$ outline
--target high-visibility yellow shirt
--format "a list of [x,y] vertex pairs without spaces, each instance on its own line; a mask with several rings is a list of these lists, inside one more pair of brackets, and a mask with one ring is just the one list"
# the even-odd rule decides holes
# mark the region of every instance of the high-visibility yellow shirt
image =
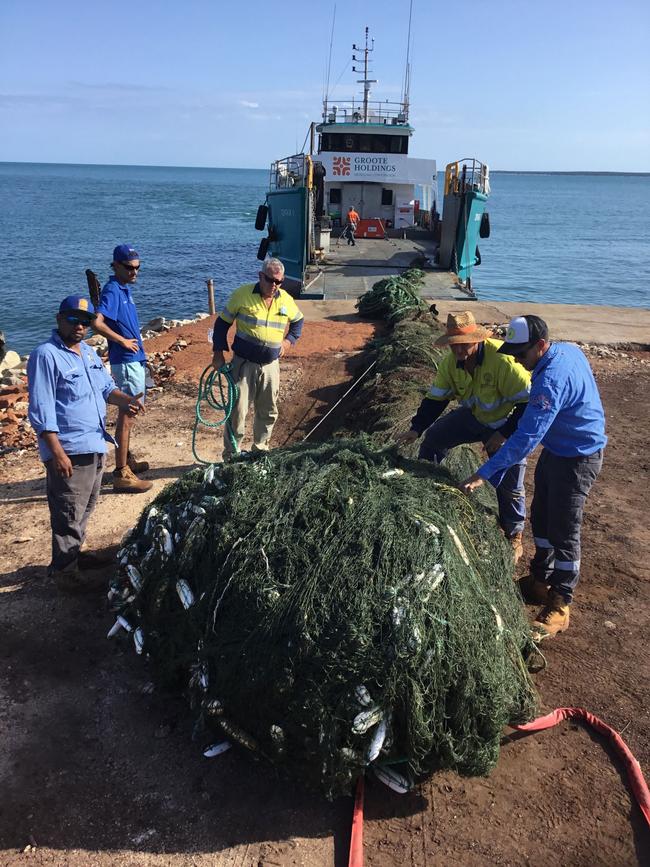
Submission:
[[458,363],[452,351],[445,354],[438,367],[435,380],[426,398],[436,401],[456,400],[463,406],[470,408],[476,420],[496,430],[503,425],[517,403],[527,403],[530,392],[531,374],[511,356],[497,353],[502,341],[487,338],[478,351],[477,361],[472,376],[465,370],[464,365]]
[[[214,349],[226,349],[225,334],[229,325],[236,321],[236,334],[233,344],[234,352],[247,360],[263,364],[268,363],[278,358],[287,329],[286,338],[293,344],[301,334],[304,317],[291,295],[281,288],[277,289],[269,307],[261,296],[259,284],[243,284],[232,293],[215,324]],[[220,320],[226,324],[225,330],[220,324]]]

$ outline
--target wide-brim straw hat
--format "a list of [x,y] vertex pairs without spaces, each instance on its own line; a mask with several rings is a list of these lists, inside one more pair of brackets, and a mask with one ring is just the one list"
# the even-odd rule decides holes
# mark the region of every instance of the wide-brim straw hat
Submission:
[[455,344],[470,343],[480,342],[492,336],[492,333],[484,327],[477,324],[473,314],[469,311],[465,311],[458,313],[452,313],[448,314],[446,326],[446,333],[440,337],[435,342],[435,346],[443,346]]

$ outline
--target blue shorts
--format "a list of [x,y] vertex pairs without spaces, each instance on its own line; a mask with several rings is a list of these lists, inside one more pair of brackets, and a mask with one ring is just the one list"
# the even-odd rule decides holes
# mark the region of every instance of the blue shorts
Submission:
[[111,365],[111,372],[117,386],[122,391],[132,396],[142,393],[142,399],[143,401],[146,390],[145,380],[146,368],[144,362],[138,361]]

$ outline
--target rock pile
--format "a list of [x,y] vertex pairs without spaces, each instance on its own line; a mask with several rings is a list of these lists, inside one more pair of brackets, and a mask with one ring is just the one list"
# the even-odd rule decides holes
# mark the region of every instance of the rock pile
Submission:
[[0,455],[35,444],[35,436],[27,418],[28,400],[26,373],[26,357],[22,359],[15,351],[6,349],[3,335],[0,340]]

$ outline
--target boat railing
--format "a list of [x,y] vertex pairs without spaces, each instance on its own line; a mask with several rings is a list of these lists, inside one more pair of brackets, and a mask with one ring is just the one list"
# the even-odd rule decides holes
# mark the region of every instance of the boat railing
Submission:
[[446,166],[444,194],[461,194],[469,190],[477,191],[486,195],[490,194],[489,167],[475,158],[463,158],[457,161],[450,163]]
[[335,105],[332,101],[324,101],[322,119],[324,124],[374,123],[388,125],[408,125],[408,105],[402,102],[378,101],[368,101],[367,118],[364,114],[364,103],[362,99],[347,101],[337,101]]
[[269,190],[285,189],[311,185],[312,161],[308,155],[300,153],[279,160],[271,164]]

